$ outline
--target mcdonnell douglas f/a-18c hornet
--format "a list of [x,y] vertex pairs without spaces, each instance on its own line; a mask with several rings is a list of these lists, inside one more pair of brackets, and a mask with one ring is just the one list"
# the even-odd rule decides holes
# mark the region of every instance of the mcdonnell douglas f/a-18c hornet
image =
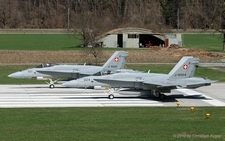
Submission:
[[[69,81],[62,84],[65,86],[70,87],[103,86],[110,86],[108,98],[113,99],[114,97],[113,93],[115,92],[121,94],[129,94],[148,95],[152,94],[160,99],[164,99],[165,97],[164,93],[170,93],[172,89],[184,88],[188,88],[193,89],[198,87],[211,85],[212,82],[216,82],[209,79],[204,78],[194,77],[195,71],[199,64],[199,58],[194,58],[191,56],[184,56],[168,74],[152,73],[139,73],[141,72],[135,73],[136,72],[130,73],[117,73],[109,75],[101,76],[96,76],[86,77],[76,80]],[[126,89],[120,89],[122,88],[128,88]]]
[[[108,60],[103,66],[98,66],[78,65],[65,65],[46,63],[47,64],[42,64],[34,68],[29,69],[16,72],[9,75],[8,76],[8,77],[15,78],[26,78],[30,79],[31,78],[35,78],[38,80],[49,80],[50,82],[48,83],[50,88],[54,88],[54,84],[61,78],[67,78],[68,80],[75,79],[87,76],[91,76],[95,75],[96,76],[101,75],[105,73],[113,73],[119,69],[123,69],[126,62],[126,59],[128,55],[128,52],[122,51],[116,51]],[[52,78],[56,78],[58,80],[53,81]]]

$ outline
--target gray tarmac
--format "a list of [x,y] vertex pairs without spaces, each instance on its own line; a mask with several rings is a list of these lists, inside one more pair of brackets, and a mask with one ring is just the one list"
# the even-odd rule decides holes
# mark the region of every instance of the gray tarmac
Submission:
[[177,102],[180,102],[180,106],[225,106],[225,83],[213,83],[213,85],[191,90],[187,89],[180,89],[174,90],[169,94],[165,94],[167,95],[165,100],[161,101],[154,97],[155,96],[148,97],[133,95],[125,95],[115,94],[115,99],[108,99],[108,95],[107,90],[80,89],[72,88],[66,88],[60,85],[56,85],[56,88],[50,90],[47,85],[0,85],[0,108],[22,108],[45,107],[149,107],[153,106],[157,107],[164,106],[177,106]]

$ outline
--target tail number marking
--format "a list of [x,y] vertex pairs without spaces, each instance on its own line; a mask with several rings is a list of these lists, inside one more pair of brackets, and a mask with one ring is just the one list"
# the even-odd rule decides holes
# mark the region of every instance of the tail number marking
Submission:
[[115,65],[111,65],[107,68],[117,68],[117,66]]
[[179,74],[175,74],[175,76],[186,76],[186,74],[184,73],[177,73]]

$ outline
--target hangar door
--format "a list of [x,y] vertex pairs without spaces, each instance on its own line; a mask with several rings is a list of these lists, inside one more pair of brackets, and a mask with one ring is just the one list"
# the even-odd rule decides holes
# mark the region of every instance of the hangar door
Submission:
[[148,48],[154,46],[162,46],[160,45],[165,44],[164,41],[159,38],[155,37],[154,35],[148,34],[140,34],[139,37],[139,44],[140,46],[138,47],[143,47]]
[[123,34],[118,34],[117,37],[117,47],[119,47],[123,48]]

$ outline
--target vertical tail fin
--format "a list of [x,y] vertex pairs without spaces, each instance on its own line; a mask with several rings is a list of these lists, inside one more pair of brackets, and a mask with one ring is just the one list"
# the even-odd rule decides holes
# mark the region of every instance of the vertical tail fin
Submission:
[[198,67],[199,62],[199,58],[194,58],[191,56],[185,56],[181,58],[181,59],[176,65],[170,72],[168,75],[169,75],[169,79],[177,79],[188,78],[193,77],[196,69],[196,67]]
[[122,51],[116,51],[108,60],[103,66],[103,71],[114,71],[119,69],[123,69],[125,65],[127,56],[128,56],[128,52]]

